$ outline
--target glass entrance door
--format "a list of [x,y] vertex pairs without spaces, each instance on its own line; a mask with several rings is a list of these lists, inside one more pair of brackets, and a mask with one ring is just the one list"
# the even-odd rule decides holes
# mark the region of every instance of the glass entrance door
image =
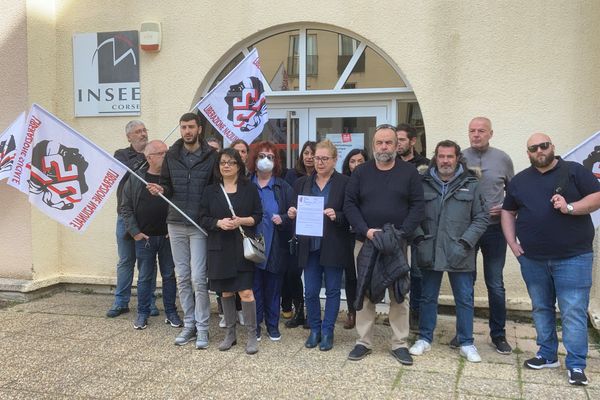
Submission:
[[366,150],[367,154],[371,154],[371,144],[373,135],[377,125],[388,122],[388,116],[387,107],[383,106],[376,107],[355,107],[333,108],[315,108],[309,110],[309,131],[315,134],[315,141],[327,139],[331,140],[336,146],[338,150],[338,161],[336,165],[336,169],[341,172],[344,159],[347,153],[354,148],[362,148]]
[[[293,168],[298,157],[299,150],[305,141],[310,140],[317,141],[329,138],[338,148],[340,155],[336,168],[341,172],[341,165],[346,152],[355,147],[365,148],[370,155],[372,138],[376,125],[389,122],[389,114],[387,106],[352,106],[340,105],[340,107],[319,107],[305,108],[269,107],[269,120],[259,140],[271,140],[281,149],[286,168]],[[288,121],[290,128],[288,132]]]
[[269,108],[268,112],[269,116],[269,121],[265,127],[261,136],[261,140],[269,140],[276,144],[282,153],[281,158],[284,163],[284,168],[294,168],[299,154],[299,149],[305,141],[309,140],[308,127],[308,109],[304,108]]

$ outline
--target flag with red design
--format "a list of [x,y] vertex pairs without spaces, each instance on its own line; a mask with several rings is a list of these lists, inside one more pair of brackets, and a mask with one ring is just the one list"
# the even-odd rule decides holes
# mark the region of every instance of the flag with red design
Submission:
[[260,69],[258,51],[254,49],[213,89],[196,105],[198,109],[221,135],[230,142],[240,139],[250,143],[261,134],[268,119],[265,90],[267,86],[265,79]]
[[16,154],[16,142],[22,138],[24,131],[25,117],[25,113],[21,113],[17,118],[0,136],[0,180],[10,177]]
[[90,141],[38,105],[34,104],[27,118],[25,140],[17,152],[19,156],[15,164],[15,168],[20,167],[20,172],[11,176],[9,183],[19,188],[26,187],[29,195],[29,201],[51,218],[77,231],[83,232],[108,199],[127,171],[126,167]]

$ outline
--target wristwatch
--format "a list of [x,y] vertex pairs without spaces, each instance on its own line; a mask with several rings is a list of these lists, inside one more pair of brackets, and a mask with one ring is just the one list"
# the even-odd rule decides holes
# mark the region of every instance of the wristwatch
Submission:
[[571,215],[574,213],[574,208],[572,204],[570,203],[569,202],[566,206],[567,212],[570,216]]

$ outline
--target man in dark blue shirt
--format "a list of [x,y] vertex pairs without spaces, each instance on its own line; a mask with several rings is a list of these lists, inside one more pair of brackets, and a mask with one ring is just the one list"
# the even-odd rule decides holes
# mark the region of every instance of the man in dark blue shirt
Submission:
[[567,351],[566,364],[570,384],[587,385],[588,381],[584,373],[588,348],[587,325],[587,311],[592,280],[593,240],[595,233],[590,213],[600,208],[600,184],[593,174],[578,163],[565,161],[554,155],[554,145],[546,134],[536,133],[529,138],[526,149],[532,166],[518,173],[509,183],[501,214],[502,228],[508,244],[521,266],[521,271],[531,299],[539,349],[535,357],[525,361],[525,367],[533,369],[559,368],[555,305],[557,299],[562,318],[563,342]]

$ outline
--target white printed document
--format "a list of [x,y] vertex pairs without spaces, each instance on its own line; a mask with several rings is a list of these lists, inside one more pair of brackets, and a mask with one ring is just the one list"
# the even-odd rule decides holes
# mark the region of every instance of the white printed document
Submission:
[[298,195],[298,201],[296,223],[296,234],[299,235],[321,237],[323,236],[324,204],[324,197],[316,196],[310,196]]

